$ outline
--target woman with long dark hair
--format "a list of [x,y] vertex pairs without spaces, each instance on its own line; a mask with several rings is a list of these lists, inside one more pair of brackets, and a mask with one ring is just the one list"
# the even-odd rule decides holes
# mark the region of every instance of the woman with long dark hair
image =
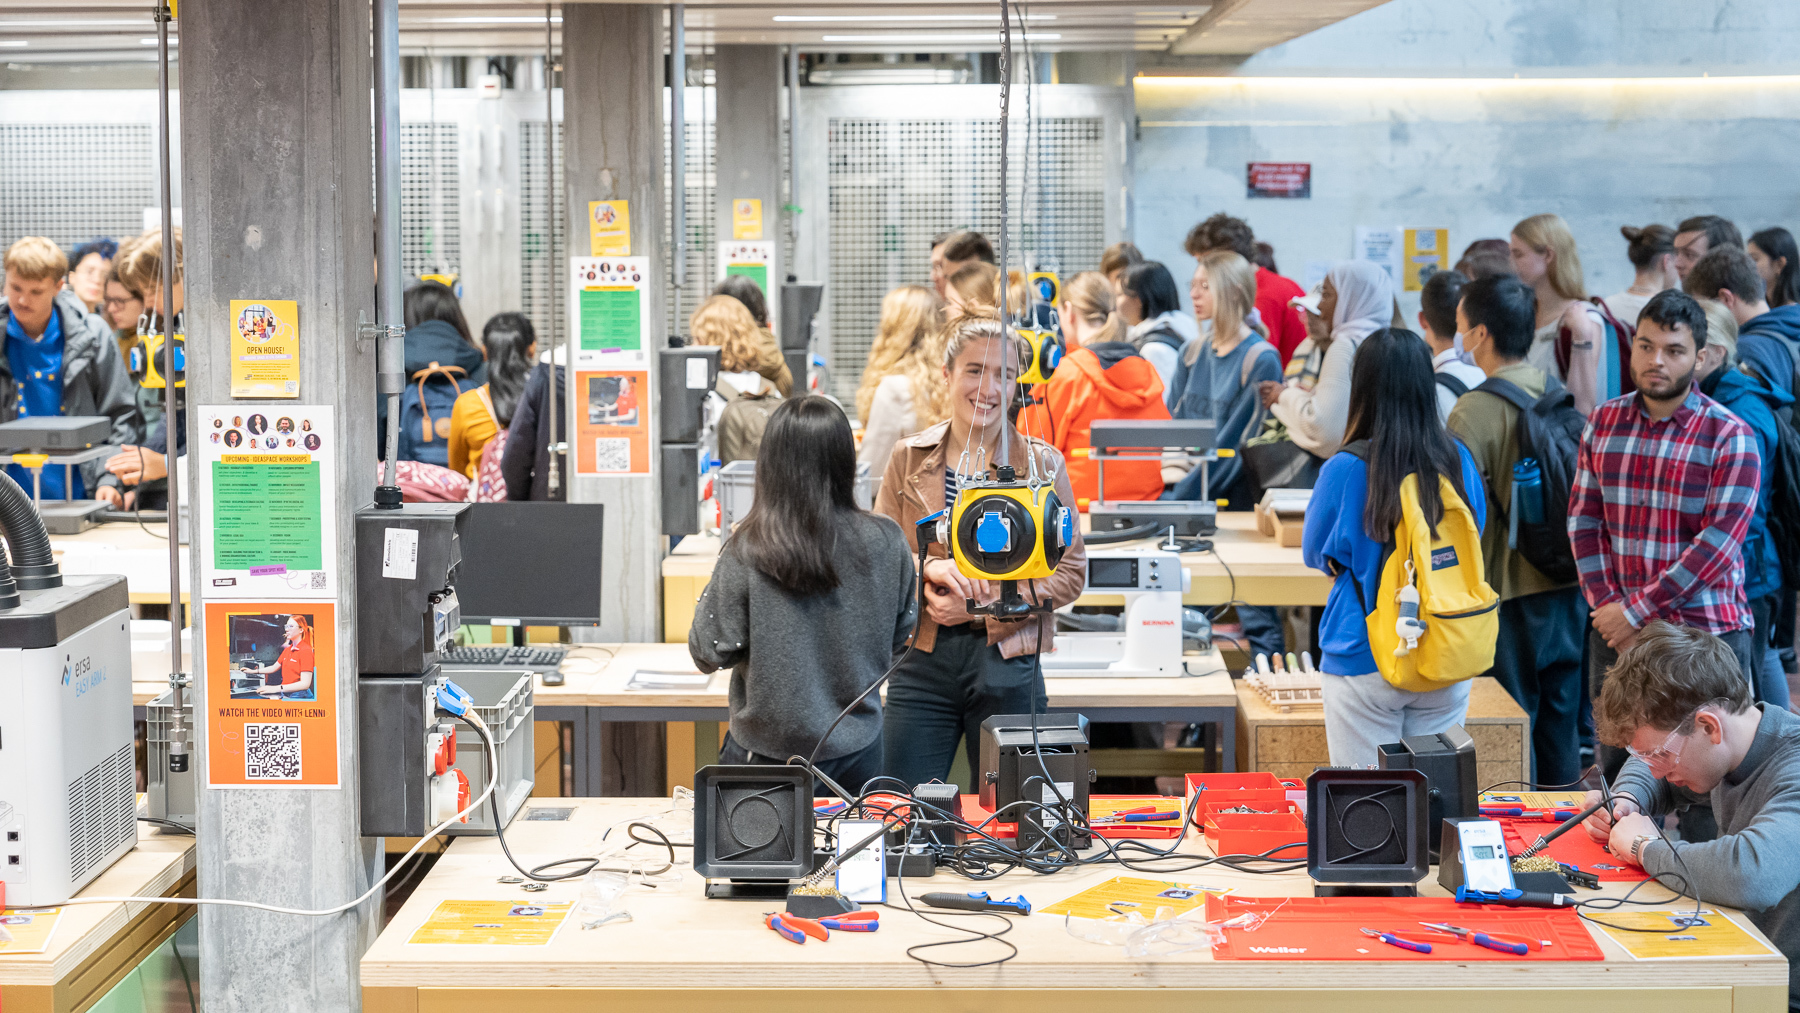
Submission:
[[448,451],[448,468],[476,479],[487,445],[498,438],[495,455],[504,449],[504,437],[538,353],[532,321],[520,312],[502,312],[487,320],[482,337],[487,366],[487,384],[463,392],[453,403]]
[[1155,368],[1166,392],[1174,389],[1181,355],[1188,342],[1199,337],[1199,326],[1192,316],[1182,311],[1177,286],[1166,266],[1155,260],[1129,265],[1121,275],[1116,309],[1129,329],[1127,339]]
[[1462,723],[1467,711],[1469,684],[1466,680],[1427,692],[1406,691],[1389,684],[1379,671],[1371,649],[1362,590],[1372,598],[1378,589],[1389,543],[1402,516],[1401,481],[1416,474],[1420,507],[1434,534],[1446,511],[1439,478],[1444,476],[1481,525],[1485,523],[1486,497],[1479,470],[1470,452],[1447,432],[1438,416],[1431,353],[1419,334],[1400,328],[1383,328],[1363,339],[1353,364],[1345,447],[1323,464],[1306,513],[1302,552],[1307,565],[1336,576],[1320,626],[1319,641],[1328,748],[1333,766],[1376,764],[1378,745],[1413,735],[1432,734]]
[[1793,235],[1786,228],[1772,227],[1755,232],[1746,243],[1747,250],[1766,286],[1766,300],[1772,309],[1800,303],[1800,250]]
[[[488,381],[484,351],[474,342],[456,296],[449,287],[434,281],[418,281],[407,289],[404,296],[404,371],[408,384],[401,397],[401,431],[397,459],[448,467],[448,442],[453,404],[461,394]],[[385,453],[387,398],[377,398],[379,449]]]
[[[723,763],[784,763],[791,755],[810,756],[839,714],[889,669],[911,634],[916,620],[914,569],[907,542],[895,521],[860,509],[854,499],[856,452],[848,420],[839,406],[824,396],[812,395],[783,401],[770,417],[757,458],[753,506],[723,546],[711,580],[698,602],[689,637],[690,655],[703,672],[731,667],[729,731],[719,757]],[[870,693],[833,729],[814,758],[818,769],[852,791],[882,772],[882,709],[879,693]]]

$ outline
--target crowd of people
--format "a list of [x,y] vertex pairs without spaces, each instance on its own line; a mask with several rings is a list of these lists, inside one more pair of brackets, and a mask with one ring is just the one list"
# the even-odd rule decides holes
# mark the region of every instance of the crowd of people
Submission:
[[[915,574],[919,522],[948,506],[971,462],[1035,459],[1063,501],[1212,497],[1244,510],[1270,488],[1310,488],[1302,550],[1307,564],[1334,576],[1328,603],[1311,617],[1332,764],[1373,767],[1379,745],[1464,723],[1472,677],[1492,674],[1531,718],[1531,780],[1544,787],[1578,787],[1599,768],[1622,793],[1587,825],[1621,860],[1655,871],[1682,869],[1707,899],[1770,908],[1759,922],[1789,953],[1800,948],[1798,880],[1781,861],[1742,861],[1799,802],[1800,721],[1788,710],[1800,528],[1800,442],[1791,419],[1800,343],[1800,252],[1784,228],[1742,235],[1715,215],[1621,230],[1634,283],[1610,297],[1590,293],[1569,226],[1551,213],[1524,218],[1507,238],[1472,243],[1455,267],[1426,277],[1415,322],[1403,320],[1394,278],[1370,261],[1337,262],[1310,292],[1281,276],[1245,221],[1215,214],[1189,233],[1191,313],[1182,312],[1173,272],[1120,242],[1096,267],[1064,279],[1053,306],[1036,301],[1018,272],[1002,273],[984,236],[960,231],[933,242],[930,282],[889,292],[853,408],[862,440],[830,399],[801,395],[772,410],[758,457],[755,503],[698,605],[688,644],[701,669],[731,668],[732,722],[722,756],[744,763],[802,757],[851,787],[882,773],[909,785],[948,776],[960,740],[972,764],[983,719],[1045,707],[1040,656],[1055,631],[1045,615],[1010,621],[968,611],[998,596],[997,584],[968,577],[934,545]],[[1205,491],[1180,460],[1150,458],[1107,468],[1103,489],[1085,450],[1095,420],[1213,419],[1221,457]],[[1025,598],[1061,608],[1081,595],[1087,551],[1079,531],[1049,578],[1020,582]],[[1247,648],[1272,654],[1295,646],[1278,610],[1237,603]],[[1057,332],[1066,353],[1047,381],[1025,390],[1017,382],[1039,359],[1021,330]],[[882,476],[873,512],[858,510],[850,494],[858,459]],[[1668,845],[1651,818],[1679,810],[1681,844]],[[892,666],[886,704],[865,690]]]

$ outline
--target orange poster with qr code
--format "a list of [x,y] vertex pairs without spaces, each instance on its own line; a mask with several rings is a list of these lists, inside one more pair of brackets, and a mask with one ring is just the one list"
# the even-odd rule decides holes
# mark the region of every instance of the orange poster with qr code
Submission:
[[206,710],[206,781],[209,788],[340,788],[335,639],[335,603],[322,601],[298,602],[207,602],[205,606],[205,661],[201,696]]
[[570,394],[576,414],[576,473],[583,475],[650,475],[650,448],[649,421],[652,406],[647,371],[580,371],[575,374],[575,385]]

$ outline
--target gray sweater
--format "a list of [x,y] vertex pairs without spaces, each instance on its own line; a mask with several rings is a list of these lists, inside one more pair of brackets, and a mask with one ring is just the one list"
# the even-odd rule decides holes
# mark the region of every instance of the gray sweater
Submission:
[[[1784,709],[1764,707],[1760,725],[1747,756],[1709,793],[1720,836],[1711,842],[1670,844],[1660,840],[1645,843],[1642,856],[1645,870],[1653,875],[1676,875],[1688,878],[1701,903],[1741,908],[1790,961],[1790,1009],[1800,1009],[1800,845],[1800,718]],[[1646,765],[1634,758],[1628,760],[1612,787],[1634,797],[1651,816],[1682,809],[1699,797],[1653,777]]]
[[[731,540],[724,544],[710,582],[698,602],[689,637],[690,656],[704,673],[730,666],[730,733],[735,740],[754,753],[781,761],[793,754],[807,756],[840,712],[890,667],[916,623],[914,564],[899,526],[889,518],[859,512],[835,556],[840,585],[828,593],[803,597],[791,594],[738,555]],[[876,742],[881,730],[880,691],[870,694],[834,731],[816,759],[827,760],[854,754]]]

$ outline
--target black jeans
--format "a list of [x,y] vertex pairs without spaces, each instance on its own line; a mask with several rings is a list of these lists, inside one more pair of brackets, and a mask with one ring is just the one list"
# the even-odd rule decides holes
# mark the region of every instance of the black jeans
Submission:
[[[1709,801],[1702,800],[1691,805],[1680,813],[1677,824],[1683,841],[1699,843],[1717,838],[1716,820]],[[1590,625],[1588,641],[1591,686],[1594,699],[1598,701],[1604,687],[1605,673],[1618,661],[1618,655]],[[1752,635],[1751,630],[1741,630],[1720,635],[1735,655],[1748,685],[1755,686],[1755,659],[1751,657]],[[1601,744],[1597,748],[1597,758],[1609,782],[1615,777],[1629,755],[1624,748]]]
[[[880,775],[883,755],[883,740],[879,735],[872,743],[857,752],[833,759],[815,761],[814,766],[817,771],[832,779],[847,792],[857,793],[868,780]],[[724,764],[784,764],[787,757],[773,757],[753,753],[734,739],[728,731],[719,753],[719,763]],[[815,781],[814,790],[815,796],[836,795],[821,782]]]
[[1542,785],[1570,785],[1581,775],[1577,726],[1582,692],[1582,644],[1587,610],[1576,586],[1509,599],[1501,603],[1493,675],[1530,717],[1532,734],[1533,780]]
[[[885,773],[911,786],[948,777],[959,740],[965,745],[973,778],[980,779],[979,739],[981,722],[996,714],[1027,714],[1034,708],[1041,714],[1048,703],[1036,655],[1005,659],[998,648],[988,644],[984,628],[977,623],[953,627],[939,627],[932,652],[917,651],[892,675],[884,711]],[[977,792],[978,784],[960,786],[964,794]]]

